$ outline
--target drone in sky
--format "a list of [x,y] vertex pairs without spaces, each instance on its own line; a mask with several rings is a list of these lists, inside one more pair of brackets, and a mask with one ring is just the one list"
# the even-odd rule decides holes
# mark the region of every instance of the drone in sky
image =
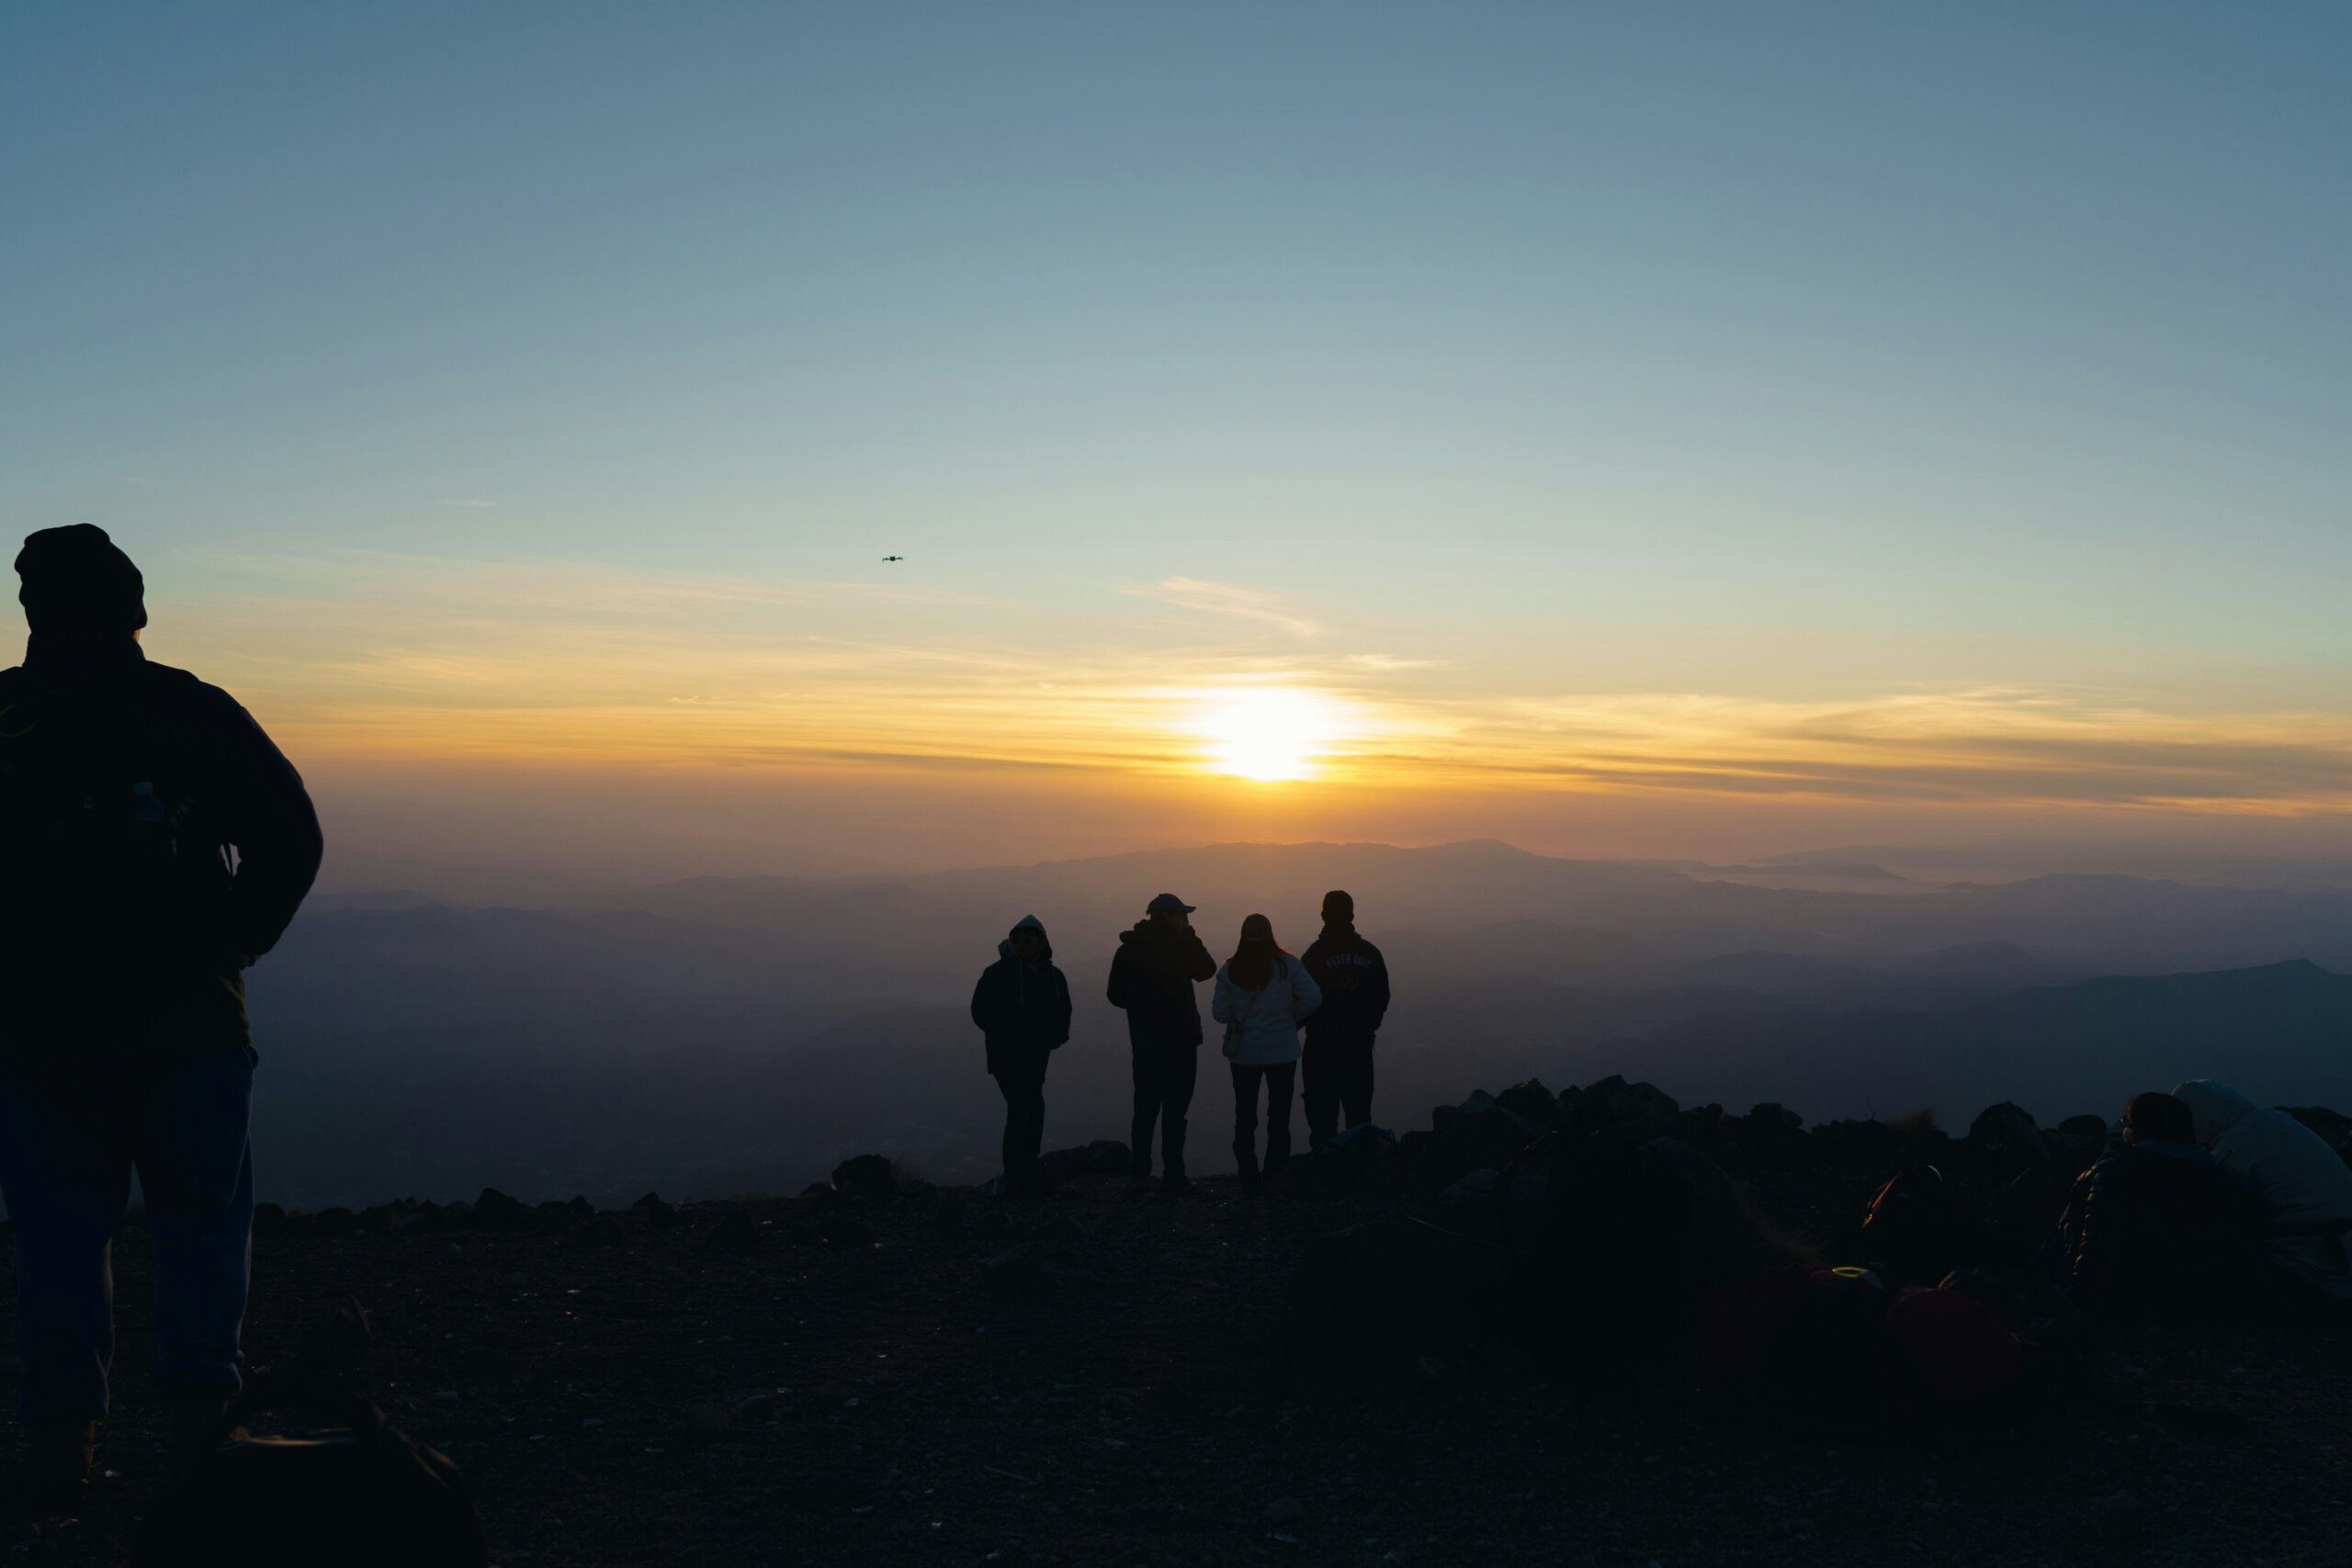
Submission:
[[882,558],[885,562],[901,562],[906,558],[902,556],[894,554]]

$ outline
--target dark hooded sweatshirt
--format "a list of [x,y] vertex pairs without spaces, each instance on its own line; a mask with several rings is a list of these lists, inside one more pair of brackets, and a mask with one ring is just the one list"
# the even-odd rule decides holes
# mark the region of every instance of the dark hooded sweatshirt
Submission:
[[1198,1046],[1204,1038],[1194,985],[1215,977],[1218,966],[1196,933],[1148,919],[1121,934],[1121,944],[1111,967],[1107,993],[1111,1004],[1125,1010],[1132,1047],[1140,1050]]
[[0,834],[8,847],[9,874],[0,897],[0,970],[9,999],[0,1027],[0,1065],[43,1073],[104,1074],[116,1066],[251,1047],[241,969],[276,943],[308,892],[322,860],[322,831],[300,777],[248,714],[226,693],[178,670],[149,662],[131,637],[96,647],[51,645],[36,635],[22,666],[0,671]]
[[1073,1009],[1066,977],[1047,956],[1032,965],[1012,954],[1009,941],[1000,943],[1001,960],[981,972],[969,1008],[974,1023],[984,1032],[988,1072],[1011,1078],[1042,1077],[1051,1052],[1069,1040]]
[[1353,1044],[1370,1042],[1381,1025],[1391,1000],[1388,972],[1379,949],[1357,934],[1352,924],[1328,924],[1303,955],[1303,964],[1322,992],[1322,1006],[1304,1022],[1307,1045]]

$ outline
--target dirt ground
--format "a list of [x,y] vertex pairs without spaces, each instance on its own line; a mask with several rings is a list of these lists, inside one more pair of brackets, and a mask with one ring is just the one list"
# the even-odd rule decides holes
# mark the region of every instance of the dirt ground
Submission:
[[[367,1382],[399,1423],[451,1455],[477,1492],[497,1563],[516,1564],[1324,1564],[1546,1563],[1646,1564],[2335,1564],[2352,1561],[2352,1371],[2346,1336],[2251,1328],[2193,1340],[2152,1334],[2108,1348],[2105,1398],[2066,1404],[1998,1437],[1915,1431],[1839,1436],[1793,1410],[1734,1420],[1668,1389],[1634,1403],[1443,1358],[1334,1401],[1257,1401],[1256,1374],[1303,1241],[1366,1216],[1364,1206],[1295,1199],[1248,1201],[1216,1179],[1189,1199],[1126,1197],[1114,1179],[1085,1179],[1026,1205],[949,1191],[935,1203],[749,1200],[548,1228],[275,1233],[260,1239],[248,1349],[260,1364],[282,1355],[348,1291],[368,1303],[378,1337]],[[122,1562],[158,1473],[146,1240],[134,1229],[119,1248],[122,1365],[89,1518],[62,1528],[12,1527],[8,1562],[82,1565]],[[1079,1270],[1012,1294],[989,1288],[983,1263],[1030,1236],[1068,1240]],[[1861,1204],[1867,1181],[1758,1186],[1767,1206],[1804,1223]],[[751,1222],[758,1239],[734,1248],[713,1245],[713,1229]],[[852,1219],[871,1235],[810,1238],[819,1218]],[[938,1203],[963,1205],[962,1225],[939,1224]]]

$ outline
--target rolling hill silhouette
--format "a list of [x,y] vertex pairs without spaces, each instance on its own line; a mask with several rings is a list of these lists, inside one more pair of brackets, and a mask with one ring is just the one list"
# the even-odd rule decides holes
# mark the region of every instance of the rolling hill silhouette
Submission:
[[[973,978],[1018,914],[1045,919],[1078,1002],[1075,1029],[1048,1081],[1048,1138],[1076,1143],[1125,1126],[1127,1069],[1123,1025],[1101,995],[1114,936],[1163,887],[1182,892],[1220,954],[1243,912],[1266,910],[1290,946],[1304,947],[1322,890],[1348,886],[1396,974],[1397,1001],[1381,1042],[1379,1115],[1408,1126],[1471,1083],[1585,1079],[1622,1069],[1691,1100],[1781,1100],[1817,1118],[1941,1105],[1958,1113],[2011,1096],[2051,1116],[2111,1109],[2130,1090],[2217,1071],[2260,1095],[2340,1102],[2347,1032],[2337,970],[2352,967],[2352,898],[2095,875],[1896,895],[1740,886],[1659,864],[1562,860],[1476,841],[1421,850],[1379,845],[1226,845],[891,879],[701,878],[536,909],[456,908],[411,895],[340,895],[300,920],[254,977],[252,1000],[266,1065],[257,1089],[270,1194],[295,1202],[368,1201],[390,1190],[462,1196],[484,1184],[626,1198],[650,1183],[686,1194],[798,1188],[849,1144],[903,1154],[952,1179],[992,1170],[997,1107],[965,1009]],[[1204,1097],[1197,1118],[1213,1149],[1222,1108]]]

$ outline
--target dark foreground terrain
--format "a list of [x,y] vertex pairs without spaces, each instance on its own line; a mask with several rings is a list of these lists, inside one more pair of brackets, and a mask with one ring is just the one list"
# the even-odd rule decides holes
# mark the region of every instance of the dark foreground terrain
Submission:
[[[1513,1356],[1437,1355],[1327,1399],[1261,1401],[1259,1371],[1306,1239],[1409,1201],[1243,1201],[1227,1181],[1182,1200],[1123,1196],[1115,1178],[1086,1177],[1026,1204],[948,1190],[884,1202],[854,1197],[754,1200],[571,1219],[548,1210],[495,1228],[383,1214],[271,1226],[259,1241],[249,1348],[261,1364],[285,1355],[346,1291],[367,1302],[378,1337],[366,1382],[399,1421],[454,1456],[477,1491],[498,1563],[840,1564],[1650,1563],[2340,1564],[2352,1553],[2352,1371],[2344,1334],[2249,1327],[2194,1337],[2152,1332],[2107,1344],[2091,1391],[1996,1431],[1845,1430],[1798,1409],[1732,1416],[1669,1385],[1595,1398],[1577,1375],[1537,1377]],[[146,1238],[133,1229],[119,1250],[124,1365],[88,1520],[8,1537],[8,1562],[67,1565],[122,1562],[158,1474]],[[1765,1205],[1797,1227],[1835,1228],[1869,1199],[1870,1179],[1818,1168],[1744,1171]],[[1611,1346],[1575,1347],[1567,1365],[1607,1366]]]

